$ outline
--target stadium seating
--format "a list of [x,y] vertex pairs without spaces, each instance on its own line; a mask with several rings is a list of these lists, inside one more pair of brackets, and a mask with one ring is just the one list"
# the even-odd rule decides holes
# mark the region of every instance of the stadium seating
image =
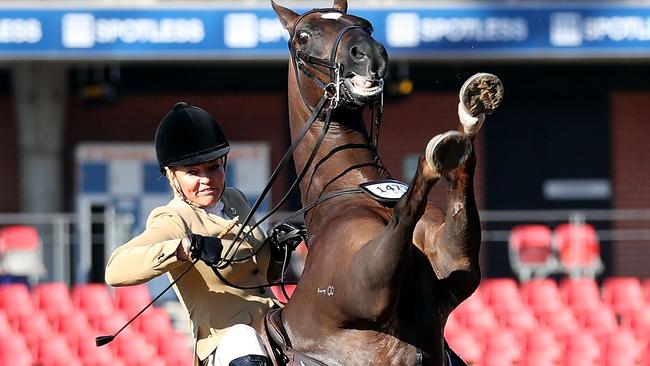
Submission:
[[41,248],[41,241],[39,233],[34,227],[22,225],[13,225],[0,228],[0,273],[28,277],[33,283],[45,273],[45,269],[40,252]]
[[600,255],[600,244],[594,227],[588,224],[581,224],[565,223],[557,226],[553,231],[554,243],[558,251],[560,264],[562,271],[573,277],[586,277],[595,278],[595,276],[603,271],[604,267]]
[[114,295],[114,307],[125,313],[130,318],[132,317],[145,307],[152,299],[146,285],[137,285],[135,286],[127,286],[115,288]]
[[19,283],[15,283],[13,284],[7,284],[0,287],[0,309],[3,309],[9,318],[11,320],[21,315],[30,315],[34,310],[29,288],[25,284]]
[[42,283],[35,285],[32,291],[32,296],[35,307],[45,313],[50,319],[54,319],[64,314],[70,313],[74,311],[74,307],[71,300],[68,287],[64,283],[58,282],[53,282],[51,283]]
[[[191,340],[189,336],[174,330],[167,312],[156,306],[147,309],[137,324],[131,324],[111,344],[98,348],[94,343],[95,336],[111,334],[128,322],[126,310],[148,303],[149,295],[144,293],[141,286],[131,290],[112,291],[104,284],[92,284],[76,285],[71,289],[61,283],[38,283],[31,290],[24,284],[0,284],[0,366],[138,366],[142,365],[165,366],[191,365],[193,358]],[[58,303],[61,309],[56,309]]]
[[[627,277],[605,279],[600,285],[593,278],[565,278],[560,279],[532,279],[522,284],[510,279],[484,279],[476,292],[452,312],[445,327],[445,336],[451,347],[473,366],[501,365],[534,366],[619,365],[650,366],[650,302],[646,301],[642,289],[645,281],[636,281]],[[191,337],[175,330],[166,311],[156,305],[148,309],[109,345],[97,349],[93,339],[99,335],[112,334],[130,319],[125,310],[145,304],[150,298],[142,289],[111,291],[107,286],[96,284],[78,285],[70,289],[61,285],[36,284],[31,291],[25,284],[3,284],[0,290],[0,365],[23,366],[32,365],[135,366],[143,365],[178,366],[190,364],[193,357]],[[72,304],[73,310],[49,314],[48,309],[54,305],[54,299]],[[89,307],[101,303],[109,303],[110,308],[98,311]],[[31,309],[29,314],[15,310],[15,305]],[[635,304],[623,311],[620,302]],[[45,296],[51,291],[51,299]],[[94,293],[95,299],[87,299]]]
[[556,271],[558,265],[556,257],[552,254],[552,232],[550,228],[544,225],[531,224],[515,226],[511,231],[508,242],[509,256],[511,266],[522,283],[532,278],[543,278]]
[[111,314],[114,310],[112,297],[107,287],[102,284],[82,284],[73,286],[71,293],[73,303],[77,309],[83,310],[88,316],[92,323],[103,316]]

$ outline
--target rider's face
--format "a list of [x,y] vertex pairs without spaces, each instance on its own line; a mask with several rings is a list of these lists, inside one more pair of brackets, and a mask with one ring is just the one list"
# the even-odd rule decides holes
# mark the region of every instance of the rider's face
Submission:
[[217,203],[223,192],[225,180],[225,175],[224,158],[220,158],[212,161],[190,166],[180,166],[174,168],[174,175],[184,196],[193,203],[201,207],[210,207]]

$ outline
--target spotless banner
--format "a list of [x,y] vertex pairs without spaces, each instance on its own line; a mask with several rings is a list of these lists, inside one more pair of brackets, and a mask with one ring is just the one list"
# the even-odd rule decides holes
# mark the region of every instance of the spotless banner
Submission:
[[[497,59],[586,58],[650,58],[650,6],[607,4],[588,5],[583,3],[538,5],[490,3],[410,7],[350,7],[350,12],[373,22],[376,39],[385,44],[392,59],[493,58]],[[0,8],[0,60],[25,59],[124,59],[167,59],[200,60],[257,59],[270,60],[287,58],[287,33],[282,27],[270,7],[246,7],[233,3],[215,7],[139,8],[54,8],[42,9]],[[309,9],[294,9],[299,12]]]

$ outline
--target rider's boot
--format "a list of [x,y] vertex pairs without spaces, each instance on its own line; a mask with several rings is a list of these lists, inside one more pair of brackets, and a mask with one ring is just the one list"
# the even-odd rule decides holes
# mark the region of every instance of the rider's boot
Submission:
[[466,80],[462,86],[459,94],[458,115],[465,134],[472,137],[479,131],[485,119],[486,114],[491,114],[502,102],[504,91],[503,85],[498,77],[492,74],[486,73],[477,73]]
[[248,355],[242,356],[237,358],[230,361],[228,366],[272,366],[272,362],[270,358],[266,356],[258,355]]

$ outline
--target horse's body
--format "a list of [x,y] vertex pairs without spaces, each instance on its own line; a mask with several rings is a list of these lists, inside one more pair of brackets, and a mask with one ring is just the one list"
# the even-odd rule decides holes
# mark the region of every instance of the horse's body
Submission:
[[[388,177],[371,143],[363,118],[362,106],[377,103],[381,91],[376,90],[386,71],[387,56],[383,47],[371,38],[368,22],[346,14],[347,2],[336,0],[333,9],[310,12],[302,16],[275,4],[274,8],[284,26],[290,31],[289,107],[292,138],[296,139],[323,94],[323,89],[315,79],[328,81],[328,71],[320,67],[319,61],[330,59],[341,63],[347,94],[329,114],[324,108],[293,155],[298,173],[307,165],[305,178],[300,183],[302,205],[307,206],[326,196],[332,197],[315,205],[306,215],[309,252],[299,286],[282,312],[283,326],[295,349],[327,365],[411,365],[415,364],[446,365],[446,358],[443,331],[448,314],[476,289],[480,280],[479,264],[480,224],[473,191],[475,160],[470,138],[464,132],[435,137],[419,161],[417,172],[406,193],[392,209],[363,194],[357,193],[334,195],[363,183]],[[442,176],[448,178],[449,190],[446,212],[427,203],[427,195]],[[318,135],[329,117],[331,124],[319,148]],[[310,155],[317,146],[313,163],[308,165]],[[297,56],[303,65],[295,65]],[[318,59],[309,59],[305,53]]]

